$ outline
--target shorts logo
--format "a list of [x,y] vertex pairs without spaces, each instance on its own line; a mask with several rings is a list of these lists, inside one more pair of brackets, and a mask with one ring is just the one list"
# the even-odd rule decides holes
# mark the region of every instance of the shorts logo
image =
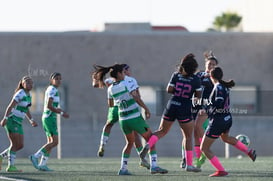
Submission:
[[227,121],[232,117],[229,115],[225,117],[224,120]]

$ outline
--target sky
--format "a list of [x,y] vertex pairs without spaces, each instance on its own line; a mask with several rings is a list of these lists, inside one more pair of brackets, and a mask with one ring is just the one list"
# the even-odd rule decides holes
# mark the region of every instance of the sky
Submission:
[[239,0],[0,0],[0,32],[16,32],[20,31],[27,32],[38,32],[87,31],[98,31],[104,29],[104,23],[111,23],[148,22],[156,26],[165,26],[176,25],[186,27],[189,31],[198,32],[205,31],[212,26],[214,18],[224,12],[234,10]]

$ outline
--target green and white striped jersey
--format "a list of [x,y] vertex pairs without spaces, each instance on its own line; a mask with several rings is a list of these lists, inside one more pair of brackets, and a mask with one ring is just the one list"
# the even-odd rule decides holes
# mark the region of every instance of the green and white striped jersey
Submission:
[[17,117],[16,121],[19,123],[21,123],[29,109],[29,108],[31,105],[31,95],[30,93],[26,94],[27,93],[23,90],[25,89],[20,89],[14,94],[13,99],[14,100],[17,102],[17,105],[12,109],[11,114],[12,115]]
[[126,81],[127,88],[128,86],[130,90],[138,89],[139,87],[138,83],[137,83],[136,79],[130,76],[128,76],[126,75],[124,79],[125,83]]
[[58,107],[60,100],[58,89],[52,85],[50,85],[46,90],[45,94],[44,103],[44,109],[43,116],[41,117],[46,118],[48,118],[50,116],[56,117],[56,113],[51,111],[47,108],[47,105],[50,97],[51,98],[53,99],[53,105],[56,109]]
[[[131,77],[126,75],[124,78],[124,80],[126,84],[127,87],[131,90],[138,89],[139,87],[139,86],[135,78]],[[105,80],[104,82],[108,84],[110,86],[112,83],[113,85],[114,79],[110,77],[106,79]],[[114,101],[114,105],[116,106],[117,104],[115,98]]]
[[130,89],[126,83],[126,81],[122,81],[118,82],[114,82],[108,89],[108,98],[113,98],[119,108],[119,120],[126,120],[138,117],[141,115],[140,110],[138,105],[133,98],[130,93],[132,91],[136,89],[134,88]]

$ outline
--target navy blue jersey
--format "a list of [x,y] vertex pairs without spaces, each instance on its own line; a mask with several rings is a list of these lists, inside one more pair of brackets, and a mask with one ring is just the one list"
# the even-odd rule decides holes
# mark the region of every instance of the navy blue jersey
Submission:
[[212,91],[214,86],[212,82],[208,73],[206,72],[199,72],[195,74],[201,79],[201,81],[202,95],[202,99],[208,99]]
[[187,119],[189,118],[185,119],[181,117],[187,116],[185,117],[191,117],[192,97],[195,91],[199,90],[200,91],[201,91],[201,87],[200,78],[199,78],[195,75],[187,77],[183,76],[182,74],[178,72],[174,72],[169,82],[168,86],[174,87],[174,92],[168,103],[166,108],[164,112],[164,117],[166,118],[168,117],[172,122],[174,119],[178,119],[189,120]]
[[216,85],[215,83],[213,90],[209,99],[210,100],[209,111],[210,122],[205,134],[209,137],[215,139],[219,137],[222,133],[227,133],[230,129],[232,125],[232,117],[230,113],[230,106],[229,89],[227,88],[223,85],[219,83],[217,83]]
[[227,88],[223,85],[219,83],[215,84],[212,92],[209,99],[210,101],[210,109],[209,114],[210,112],[210,117],[213,116],[225,116],[229,114],[230,114],[230,104],[229,89]]
[[169,82],[168,86],[170,86],[174,87],[175,90],[172,97],[173,100],[181,102],[187,102],[187,103],[192,101],[191,99],[193,95],[196,90],[201,90],[200,79],[195,75],[187,77],[178,72],[174,72]]

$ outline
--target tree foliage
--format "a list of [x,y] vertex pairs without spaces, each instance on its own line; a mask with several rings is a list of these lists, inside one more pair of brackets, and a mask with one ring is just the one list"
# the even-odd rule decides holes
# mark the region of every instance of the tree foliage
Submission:
[[225,12],[218,16],[216,17],[213,23],[214,26],[216,30],[220,31],[222,30],[229,31],[234,28],[238,26],[240,23],[242,19],[243,18],[236,13],[229,12]]

